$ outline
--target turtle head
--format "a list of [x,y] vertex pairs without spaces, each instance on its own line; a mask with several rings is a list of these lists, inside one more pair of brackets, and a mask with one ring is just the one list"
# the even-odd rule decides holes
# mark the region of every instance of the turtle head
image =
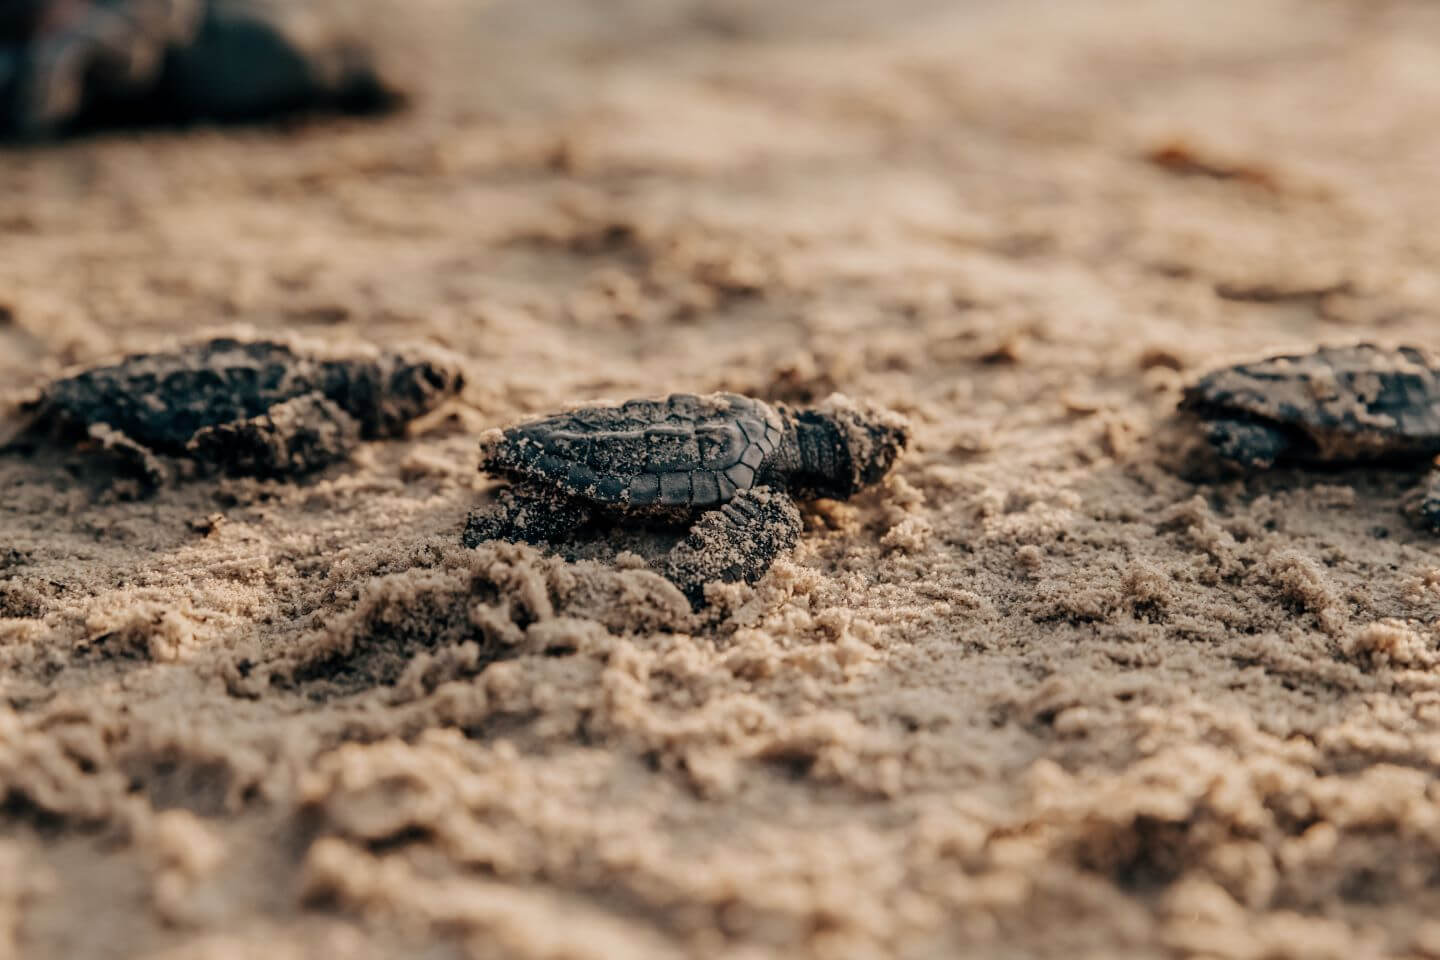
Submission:
[[413,408],[417,415],[433,409],[446,399],[460,392],[464,385],[463,373],[454,358],[442,354],[438,351],[418,351],[412,354],[389,354],[387,390],[399,405]]
[[884,478],[904,450],[909,440],[909,426],[904,417],[879,405],[855,400],[838,393],[832,395],[815,408],[798,412],[797,418],[804,432],[805,425],[822,426],[828,442],[821,444],[801,442],[802,460],[807,461],[804,479],[816,496],[844,499]]
[[326,394],[360,422],[365,437],[400,435],[408,422],[431,411],[463,388],[465,382],[458,359],[437,348],[419,347],[402,352],[385,352],[369,363],[332,362],[326,363]]

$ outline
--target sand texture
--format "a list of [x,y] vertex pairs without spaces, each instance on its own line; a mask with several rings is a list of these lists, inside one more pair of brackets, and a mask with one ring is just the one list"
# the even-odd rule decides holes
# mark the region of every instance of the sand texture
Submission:
[[[1440,956],[1440,540],[1406,520],[1417,471],[1285,469],[1248,477],[1207,470],[1173,411],[1185,385],[1213,366],[1329,343],[1440,344],[1440,7],[1425,0],[922,2],[418,0],[381,21],[413,100],[399,115],[217,130],[134,132],[0,154],[0,395],[11,410],[59,372],[213,331],[300,337],[346,349],[426,342],[459,355],[467,384],[459,399],[307,479],[182,478],[147,496],[95,454],[56,446],[0,458],[0,958],[546,958],[1335,957]],[[495,493],[476,468],[483,431],[577,403],[676,390],[812,404],[837,391],[900,411],[912,424],[911,448],[885,483],[846,502],[803,503],[800,544],[755,585],[723,586],[700,611],[646,565],[644,533],[566,559],[514,544],[459,545],[466,514]]]

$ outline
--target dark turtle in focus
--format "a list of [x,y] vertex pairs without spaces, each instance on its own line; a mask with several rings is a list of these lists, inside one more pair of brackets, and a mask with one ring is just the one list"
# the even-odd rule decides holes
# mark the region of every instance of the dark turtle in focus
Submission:
[[534,543],[563,541],[594,525],[610,522],[689,528],[689,534],[653,565],[699,607],[707,581],[756,582],[777,556],[795,545],[802,526],[793,499],[846,498],[884,478],[904,448],[909,434],[903,418],[892,412],[835,395],[815,408],[793,409],[734,394],[722,393],[701,396],[685,394],[581,409],[485,434],[480,469],[511,480],[489,507],[470,514],[463,536],[466,547],[494,539]]
[[[1413,347],[1386,348],[1366,343],[1344,347],[1324,347],[1310,354],[1281,356],[1216,370],[1187,389],[1180,408],[1201,417],[1210,443],[1223,461],[1240,468],[1261,469],[1280,463],[1311,465],[1380,464],[1421,465],[1440,456],[1440,367],[1432,357]],[[1440,529],[1440,471],[1432,471],[1418,514],[1431,529]]]
[[312,0],[0,0],[0,136],[33,140],[79,128],[133,122],[243,121],[308,107],[366,110],[388,106],[397,98],[379,76],[365,43],[345,34],[322,9]]
[[458,366],[438,352],[423,348],[364,356],[329,358],[305,355],[280,342],[218,338],[169,352],[132,355],[115,364],[92,368],[51,383],[27,410],[33,415],[29,435],[48,432],[65,439],[96,444],[113,454],[150,488],[161,484],[170,472],[165,460],[182,457],[230,474],[275,477],[303,475],[345,458],[360,441],[399,435],[409,421],[435,408],[464,385]]

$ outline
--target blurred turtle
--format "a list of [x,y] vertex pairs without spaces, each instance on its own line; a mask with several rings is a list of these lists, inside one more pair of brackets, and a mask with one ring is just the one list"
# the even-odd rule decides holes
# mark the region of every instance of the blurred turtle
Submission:
[[[1310,354],[1278,356],[1212,371],[1186,390],[1180,408],[1202,419],[1209,443],[1222,460],[1241,469],[1264,469],[1279,463],[1338,465],[1364,463],[1419,465],[1440,456],[1440,367],[1433,358],[1413,347],[1386,348],[1364,343],[1345,347],[1323,347]],[[1440,531],[1440,471],[1432,471],[1418,513],[1427,526]]]
[[362,44],[337,34],[314,3],[279,0],[0,0],[0,134],[19,139],[38,139],[85,127],[127,122],[241,121],[303,108],[373,109],[394,101]]
[[655,400],[632,400],[621,405],[588,407],[488,433],[482,440],[482,469],[510,479],[493,505],[471,514],[462,538],[466,547],[497,539],[535,543],[564,540],[598,521],[690,528],[688,535],[654,565],[698,606],[707,581],[758,581],[779,554],[794,547],[802,526],[792,499],[846,498],[882,480],[905,447],[909,432],[903,419],[893,412],[835,395],[815,408],[793,409],[734,394],[677,395]]
[[49,434],[108,450],[148,487],[160,485],[170,473],[166,460],[183,459],[231,474],[276,477],[306,474],[343,459],[362,441],[399,435],[410,420],[431,410],[460,389],[464,381],[457,366],[436,351],[419,350],[340,358],[311,357],[278,342],[219,338],[169,352],[138,354],[53,381],[27,410],[31,417],[26,435]]

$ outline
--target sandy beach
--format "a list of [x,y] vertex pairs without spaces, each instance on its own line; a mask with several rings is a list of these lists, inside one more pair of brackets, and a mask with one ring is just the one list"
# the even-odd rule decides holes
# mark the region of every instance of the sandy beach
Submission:
[[[426,0],[376,11],[381,48],[411,97],[394,115],[215,129],[128,131],[0,153],[0,401],[7,417],[62,371],[215,333],[288,337],[328,346],[430,343],[462,359],[464,393],[409,429],[303,481],[200,478],[143,495],[85,452],[57,446],[0,458],[0,958],[835,958],[1440,958],[1440,538],[1406,519],[1417,471],[1279,469],[1246,476],[1204,469],[1194,426],[1173,413],[1185,385],[1220,364],[1358,341],[1440,348],[1440,7],[1418,0],[815,2]],[[460,546],[466,514],[496,488],[476,467],[482,431],[581,402],[721,389],[799,405],[839,392],[899,410],[911,423],[912,444],[886,483],[847,502],[804,503],[801,542],[756,585],[720,586],[700,612],[634,555],[605,544],[574,560],[522,545]]]

